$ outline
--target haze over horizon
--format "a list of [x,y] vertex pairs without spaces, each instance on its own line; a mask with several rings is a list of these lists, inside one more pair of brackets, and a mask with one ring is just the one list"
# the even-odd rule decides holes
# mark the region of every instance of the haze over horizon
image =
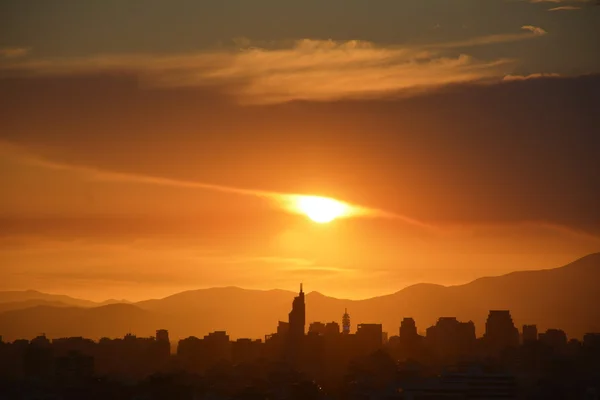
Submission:
[[137,301],[199,288],[231,286],[295,291],[300,281],[312,290],[338,298],[363,299],[396,292],[416,283],[454,285],[517,271],[556,268],[600,249],[600,52],[600,8],[591,1],[420,0],[386,1],[374,6],[362,1],[158,1],[135,2],[105,1],[7,0],[0,5],[0,291],[32,289],[98,301],[114,298]]
[[[199,287],[177,292],[170,293],[163,296],[134,299],[120,298],[73,298],[80,300],[91,301],[98,305],[117,303],[121,302],[128,303],[135,303],[150,300],[164,299],[184,293],[213,289],[220,290],[233,289],[247,291],[274,292],[279,291],[294,294],[297,292],[292,288],[249,288],[232,285],[230,286]],[[393,292],[376,294],[372,296],[362,298],[344,297],[338,297],[337,300],[343,300],[358,301],[387,296],[394,294],[415,286],[424,285],[433,285],[445,287],[460,287],[476,281],[483,278],[493,278],[507,276],[513,273],[509,272],[506,274],[495,276],[485,276],[479,277],[472,281],[463,282],[454,284],[443,285],[433,282],[422,282],[416,283],[399,288]],[[73,297],[63,293],[55,293],[46,292],[33,288],[21,289],[6,292],[13,292],[18,293],[27,292],[31,292],[56,296],[65,296]],[[318,294],[333,298],[330,294],[316,290],[312,290],[304,286],[308,295],[313,294]],[[600,252],[598,252],[579,258],[568,263],[574,262],[578,262],[583,259],[600,256]],[[557,267],[540,268],[539,271],[545,271],[559,268],[565,265],[561,265]],[[536,270],[524,270],[520,272],[528,272]],[[301,282],[298,284],[305,284]]]

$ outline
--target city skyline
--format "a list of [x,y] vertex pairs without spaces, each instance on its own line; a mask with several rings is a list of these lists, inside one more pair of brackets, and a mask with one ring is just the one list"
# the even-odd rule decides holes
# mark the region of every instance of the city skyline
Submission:
[[[600,332],[586,332],[582,338],[574,338],[559,328],[540,329],[530,321],[517,328],[510,310],[492,309],[488,311],[483,334],[477,336],[475,323],[444,314],[423,332],[415,318],[403,316],[397,333],[390,336],[381,323],[354,322],[346,307],[338,322],[309,321],[306,315],[312,304],[305,302],[304,286],[300,283],[298,292],[288,304],[288,320],[277,322],[276,331],[259,339],[247,337],[232,339],[227,330],[211,330],[205,335],[197,334],[172,341],[171,331],[164,326],[149,337],[138,336],[130,331],[123,336],[94,340],[81,336],[52,338],[43,333],[31,339],[4,340],[0,334],[0,383],[3,393],[9,396],[21,396],[34,392],[64,394],[84,398],[114,398],[118,392],[124,398],[135,398],[141,394],[154,397],[233,399],[354,400],[369,398],[404,399],[423,398],[539,399],[564,398],[565,393],[595,400],[599,392],[597,376],[600,366]],[[589,260],[600,257],[600,253],[574,263],[590,267]],[[252,302],[253,307],[270,307],[267,303]],[[225,302],[230,300],[222,296],[216,301]]]
[[[544,332],[538,332],[537,324],[532,323],[523,324],[520,330],[514,323],[510,310],[489,310],[484,331],[477,337],[474,321],[461,322],[454,316],[439,316],[435,324],[425,329],[419,329],[415,318],[404,316],[398,328],[398,335],[389,336],[388,331],[383,331],[381,323],[359,322],[355,324],[356,328],[352,332],[352,320],[347,307],[340,316],[339,323],[335,321],[309,321],[307,328],[303,283],[300,283],[300,291],[293,299],[287,321],[278,321],[276,332],[264,335],[264,343],[284,338],[293,346],[288,348],[285,344],[280,351],[284,352],[300,347],[302,338],[308,335],[326,336],[331,335],[356,335],[372,342],[366,353],[372,353],[393,338],[405,339],[407,347],[416,347],[414,341],[418,338],[427,338],[433,344],[440,340],[439,335],[449,335],[442,346],[452,346],[459,354],[464,351],[461,336],[469,340],[482,339],[487,343],[488,351],[496,355],[507,348],[516,347],[529,341],[543,341],[548,336],[552,336],[549,343],[562,335],[566,347],[569,337],[560,327],[549,328]],[[149,338],[160,342],[169,342],[169,329],[156,329],[156,335]],[[204,338],[210,339],[220,337],[229,341],[228,331],[207,332]],[[600,337],[600,333],[589,332],[584,335],[583,340],[591,340],[596,337]],[[238,343],[250,340],[262,343],[263,338],[249,338],[244,337],[236,339]],[[124,333],[124,339],[138,337],[134,332]],[[46,333],[42,334],[30,340],[47,340]],[[62,341],[70,338],[57,337],[50,339]],[[29,339],[15,339],[14,343]],[[4,336],[0,335],[0,344]],[[180,343],[187,339],[179,339]],[[111,339],[105,337],[99,340]],[[197,337],[192,335],[188,339]]]
[[[486,320],[490,310],[511,310],[517,327],[534,324],[541,332],[559,327],[565,330],[572,338],[583,338],[586,333],[600,330],[598,310],[588,305],[598,301],[597,281],[600,252],[585,257],[560,268],[541,271],[518,272],[499,277],[480,279],[467,285],[452,287],[424,284],[405,289],[393,294],[359,301],[330,297],[315,291],[304,294],[305,285],[301,284],[300,292],[277,290],[249,290],[232,287],[187,291],[160,299],[151,299],[134,303],[112,300],[101,303],[38,292],[0,292],[0,330],[7,340],[36,336],[40,331],[52,336],[82,336],[95,339],[121,335],[125,329],[145,336],[157,325],[167,327],[176,339],[215,329],[227,331],[232,338],[262,338],[266,332],[273,330],[273,321],[280,321],[276,332],[291,331],[296,338],[306,331],[307,323],[322,321],[323,325],[320,329],[326,330],[328,322],[334,321],[344,333],[355,332],[357,322],[382,324],[383,331],[392,333],[405,322],[400,317],[409,315],[423,326],[435,325],[440,316],[453,316],[462,321],[473,321],[474,334],[480,337],[486,330]],[[555,293],[576,293],[576,296],[556,296]],[[354,317],[350,321],[349,310]]]
[[600,399],[600,271],[600,1],[591,0],[0,0],[0,400],[42,398],[105,400],[366,400],[483,399],[526,400]]

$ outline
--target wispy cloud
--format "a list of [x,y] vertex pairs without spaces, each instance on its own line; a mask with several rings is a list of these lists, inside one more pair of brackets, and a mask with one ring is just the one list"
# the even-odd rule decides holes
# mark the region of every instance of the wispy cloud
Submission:
[[29,54],[30,50],[29,48],[21,47],[2,47],[4,48],[0,48],[0,58],[6,58],[11,59],[16,58],[23,57]]
[[[576,4],[593,3],[594,0],[528,0],[528,2],[533,3],[542,4],[546,3],[555,4],[562,4],[567,3]],[[564,6],[559,6],[548,9],[548,11],[552,12],[557,11],[567,11],[580,10],[581,8],[580,6],[572,5],[566,5]]]
[[436,44],[428,45],[432,50],[441,49],[448,49],[465,48],[490,45],[504,43],[514,42],[532,39],[543,35],[547,33],[544,29],[528,25],[520,28],[523,30],[531,32],[529,33],[515,33],[499,34],[476,37],[460,41]]
[[[298,198],[306,196],[305,194],[283,193],[253,189],[242,188],[201,182],[181,180],[146,175],[107,171],[80,165],[65,164],[46,160],[29,152],[25,148],[0,140],[0,154],[4,154],[17,160],[28,164],[50,169],[67,171],[79,174],[86,179],[101,181],[122,182],[213,191],[237,195],[259,197],[271,202],[278,208],[291,213],[304,214],[297,206]],[[415,219],[398,214],[363,206],[342,202],[348,211],[341,218],[355,218],[359,217],[396,219],[415,226],[428,229],[433,229],[433,227]],[[267,258],[255,261],[267,262]]]
[[595,0],[529,0],[530,3],[590,3],[594,1]]
[[521,27],[521,29],[529,31],[538,36],[542,36],[547,34],[547,31],[539,27],[534,26],[530,25],[526,25]]
[[552,73],[534,73],[536,74],[525,75],[527,76],[521,75],[507,75],[502,79],[505,81],[519,81],[532,79],[545,78],[556,78],[560,77],[560,74]]
[[458,42],[408,46],[382,46],[369,42],[354,40],[344,42],[306,39],[296,41],[285,47],[257,47],[247,40],[236,40],[244,48],[178,55],[104,55],[81,58],[31,60],[6,64],[3,68],[35,74],[80,74],[115,71],[135,74],[145,85],[173,87],[189,87],[213,84],[223,85],[243,103],[274,103],[295,100],[333,100],[343,98],[365,98],[401,92],[411,92],[448,84],[484,80],[505,75],[511,59],[480,60],[457,50],[462,48],[531,39],[547,33],[541,27],[523,26],[529,33],[515,33],[480,37]]
[[558,6],[560,7],[555,7],[548,10],[549,11],[551,12],[556,11],[569,11],[580,10],[581,8],[582,7],[572,6]]

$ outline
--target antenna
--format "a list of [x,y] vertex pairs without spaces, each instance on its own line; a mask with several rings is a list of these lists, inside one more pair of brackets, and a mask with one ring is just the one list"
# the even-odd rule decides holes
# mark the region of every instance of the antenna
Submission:
[[303,285],[304,284],[300,283],[300,293],[304,292],[303,291]]

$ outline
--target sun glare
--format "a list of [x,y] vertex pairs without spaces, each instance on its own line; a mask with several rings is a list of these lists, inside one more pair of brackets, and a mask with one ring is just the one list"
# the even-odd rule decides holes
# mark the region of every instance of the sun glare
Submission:
[[344,204],[333,199],[323,197],[311,196],[302,196],[297,199],[297,205],[298,209],[314,222],[321,223],[328,223],[339,217],[344,216],[348,211],[348,207]]

